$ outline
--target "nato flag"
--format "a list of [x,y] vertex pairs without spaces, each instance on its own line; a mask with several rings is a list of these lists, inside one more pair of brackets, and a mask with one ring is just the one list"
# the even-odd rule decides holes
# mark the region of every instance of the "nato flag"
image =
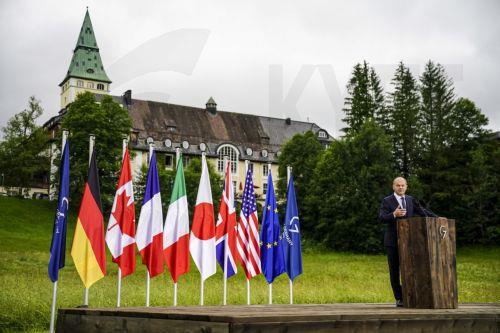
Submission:
[[276,277],[285,272],[284,258],[281,243],[281,233],[277,206],[271,172],[269,170],[267,191],[265,203],[263,210],[261,233],[260,237],[261,241],[261,261],[262,271],[268,283],[272,283]]
[[291,175],[288,186],[286,214],[282,240],[282,244],[285,261],[285,265],[288,276],[293,281],[296,277],[302,273],[301,241],[300,232],[300,226],[295,191],[294,186],[293,175]]
[[63,268],[65,265],[66,237],[66,233],[67,217],[69,201],[68,202],[69,194],[69,141],[66,141],[63,152],[59,172],[60,170],[60,184],[58,202],[54,223],[52,241],[50,249],[50,258],[48,266],[48,273],[52,283],[58,280],[59,269]]

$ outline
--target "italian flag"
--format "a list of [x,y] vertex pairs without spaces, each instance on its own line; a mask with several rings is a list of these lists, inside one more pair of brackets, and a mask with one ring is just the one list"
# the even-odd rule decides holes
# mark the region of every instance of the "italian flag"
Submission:
[[164,227],[163,238],[163,248],[166,262],[174,282],[177,283],[179,276],[189,271],[189,221],[188,206],[185,182],[183,170],[182,158],[180,158],[177,166],[177,170],[173,189]]

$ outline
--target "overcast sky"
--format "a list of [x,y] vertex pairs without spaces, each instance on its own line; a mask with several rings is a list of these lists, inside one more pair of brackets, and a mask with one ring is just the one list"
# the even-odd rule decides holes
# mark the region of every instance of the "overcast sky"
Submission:
[[9,118],[26,107],[29,96],[34,95],[41,100],[45,111],[42,122],[59,112],[59,84],[65,76],[85,13],[88,6],[103,63],[112,81],[112,94],[120,94],[131,88],[134,96],[185,105],[202,107],[212,95],[222,110],[312,121],[336,135],[341,125],[343,99],[347,80],[354,64],[365,59],[377,69],[387,91],[396,65],[400,60],[410,65],[415,75],[420,74],[426,61],[431,59],[444,65],[455,82],[456,95],[471,98],[490,119],[489,128],[500,131],[500,1],[316,1],[236,1],[232,0],[206,1],[175,0],[169,1],[40,1],[0,0],[0,38],[2,42],[0,68],[0,126],[4,126]]

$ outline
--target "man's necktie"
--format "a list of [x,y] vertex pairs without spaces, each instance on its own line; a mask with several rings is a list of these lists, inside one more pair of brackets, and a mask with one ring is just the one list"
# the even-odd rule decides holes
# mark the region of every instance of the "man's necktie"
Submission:
[[406,209],[406,201],[404,195],[401,199],[402,204],[402,208],[405,209]]

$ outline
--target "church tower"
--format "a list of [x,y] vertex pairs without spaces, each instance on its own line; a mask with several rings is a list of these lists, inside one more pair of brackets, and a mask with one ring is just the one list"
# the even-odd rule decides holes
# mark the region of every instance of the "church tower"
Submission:
[[89,14],[88,7],[85,16],[73,54],[69,68],[64,79],[59,85],[61,88],[61,109],[65,108],[68,104],[74,101],[78,93],[89,91],[93,93],[104,94],[108,94],[111,81],[108,77],[104,69]]

